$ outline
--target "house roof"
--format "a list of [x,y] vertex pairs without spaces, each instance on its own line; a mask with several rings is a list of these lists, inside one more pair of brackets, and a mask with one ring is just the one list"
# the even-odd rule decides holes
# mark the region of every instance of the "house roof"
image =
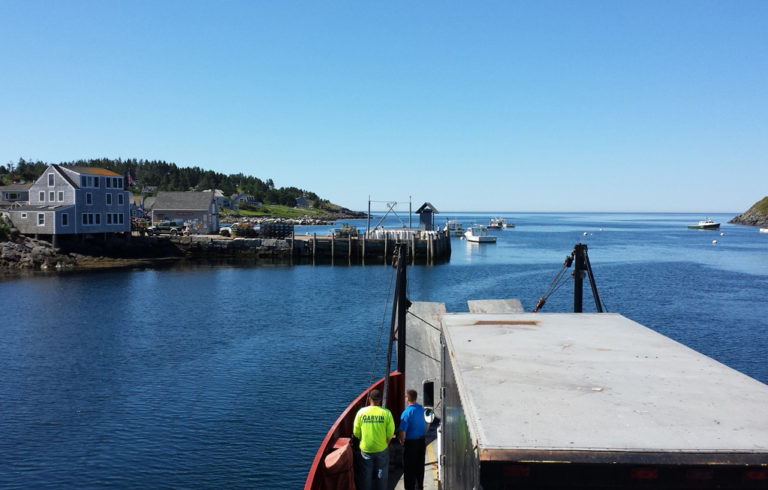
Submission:
[[120,177],[121,175],[113,171],[107,169],[91,167],[65,166],[60,167],[78,174],[108,176],[115,176]]
[[143,206],[145,210],[151,210],[154,206],[157,197],[151,196],[149,197],[144,198],[144,201]]
[[0,186],[0,191],[28,191],[30,188],[34,183],[32,182],[33,183],[16,184],[12,184],[5,186]]
[[435,214],[439,214],[439,212],[431,203],[427,202],[425,202],[417,211],[416,209],[416,213],[419,214],[428,208],[434,212]]
[[182,192],[160,191],[157,195],[154,203],[152,207],[153,210],[192,210],[207,211],[210,207],[213,197],[213,193],[209,191],[197,192]]

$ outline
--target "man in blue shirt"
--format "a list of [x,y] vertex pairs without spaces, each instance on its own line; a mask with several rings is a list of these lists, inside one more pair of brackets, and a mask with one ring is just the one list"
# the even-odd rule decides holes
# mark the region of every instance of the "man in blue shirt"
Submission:
[[423,489],[423,483],[425,467],[425,453],[426,447],[425,436],[429,426],[424,419],[424,409],[417,401],[417,392],[410,388],[406,393],[407,406],[402,414],[398,431],[398,440],[404,447],[404,486],[405,490]]

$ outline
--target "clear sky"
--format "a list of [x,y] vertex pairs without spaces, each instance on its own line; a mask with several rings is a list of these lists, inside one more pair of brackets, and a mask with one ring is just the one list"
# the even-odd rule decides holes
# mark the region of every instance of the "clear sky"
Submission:
[[52,163],[102,157],[159,160],[226,173],[245,172],[277,185],[304,188],[347,208],[365,210],[369,201],[430,202],[440,211],[639,211],[742,212],[768,194],[768,1],[613,1],[332,1],[0,0],[0,163],[17,162],[19,158]]

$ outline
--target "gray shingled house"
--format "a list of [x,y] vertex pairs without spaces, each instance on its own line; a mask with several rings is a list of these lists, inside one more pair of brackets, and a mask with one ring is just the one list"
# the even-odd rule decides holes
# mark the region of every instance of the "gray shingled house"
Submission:
[[42,238],[49,236],[55,244],[57,235],[104,235],[130,232],[129,201],[129,192],[124,189],[124,178],[115,172],[105,169],[57,165],[53,164],[48,167],[29,189],[29,200],[27,204],[10,208],[7,212],[14,226],[23,234],[36,236]]
[[193,192],[182,192],[160,191],[151,206],[151,219],[154,224],[163,220],[182,221],[188,226],[191,233],[200,233],[205,234],[216,233],[219,227],[218,216],[218,209],[213,191]]

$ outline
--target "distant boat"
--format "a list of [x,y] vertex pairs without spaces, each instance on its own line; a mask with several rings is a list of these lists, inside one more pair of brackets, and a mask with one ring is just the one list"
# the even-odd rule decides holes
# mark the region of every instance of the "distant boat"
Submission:
[[488,235],[485,227],[476,224],[469,227],[464,234],[466,240],[470,242],[483,243],[496,243],[496,236]]
[[768,228],[760,228],[759,231],[761,233],[768,233]]
[[464,232],[463,226],[461,222],[456,220],[448,220],[444,228],[444,231],[448,232],[450,236],[463,236]]
[[491,218],[487,227],[487,229],[502,229],[504,220],[502,219],[504,218]]
[[515,228],[513,223],[509,223],[506,219],[501,217],[491,218],[487,227],[489,229]]
[[688,225],[688,229],[707,229],[714,230],[719,229],[721,223],[712,221],[710,218],[706,218],[706,220],[699,221],[698,224],[694,224]]

